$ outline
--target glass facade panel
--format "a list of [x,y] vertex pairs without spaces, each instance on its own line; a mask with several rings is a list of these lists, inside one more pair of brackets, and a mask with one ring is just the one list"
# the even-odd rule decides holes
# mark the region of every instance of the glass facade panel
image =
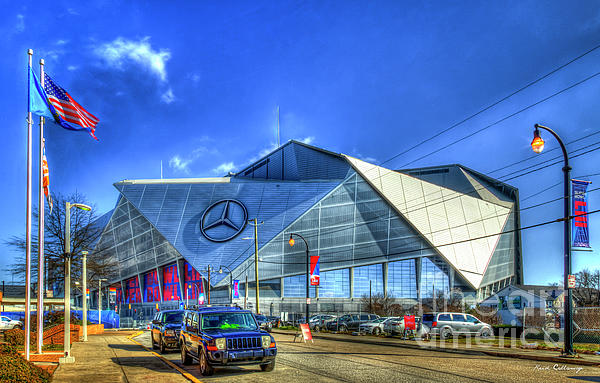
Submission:
[[352,270],[354,274],[353,279],[353,298],[359,298],[370,295],[369,294],[370,289],[372,294],[384,294],[383,277],[383,264],[375,264],[361,267],[356,267]]
[[[284,297],[300,297],[298,298],[306,297],[306,274],[302,275],[298,275],[284,278]],[[309,291],[310,297],[314,298],[316,295],[316,290],[314,286],[310,286]]]
[[344,269],[329,271],[321,273],[319,289],[319,298],[350,298],[350,274],[349,276],[350,269]]
[[409,260],[397,261],[388,263],[388,293],[391,297],[398,298],[409,298],[416,299],[417,297],[415,259],[407,259]]
[[448,293],[450,289],[448,266],[437,262],[435,263],[429,258],[422,258],[421,265],[421,282],[420,286],[421,298],[432,298],[434,289],[437,296]]

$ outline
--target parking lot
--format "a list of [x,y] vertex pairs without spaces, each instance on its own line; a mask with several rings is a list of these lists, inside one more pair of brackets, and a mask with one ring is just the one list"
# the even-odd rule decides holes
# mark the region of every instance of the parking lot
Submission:
[[[293,335],[274,334],[279,351],[274,372],[261,372],[258,366],[231,367],[217,370],[213,376],[207,377],[201,376],[196,362],[190,366],[182,366],[179,352],[175,350],[163,354],[167,359],[201,381],[230,382],[255,382],[259,380],[263,382],[310,381],[329,382],[450,382],[509,382],[526,381],[530,382],[565,381],[600,381],[600,369],[593,367],[570,365],[478,355],[471,355],[380,345],[372,345],[349,341],[317,340],[313,343],[293,342]],[[150,337],[148,331],[134,339],[150,349]]]

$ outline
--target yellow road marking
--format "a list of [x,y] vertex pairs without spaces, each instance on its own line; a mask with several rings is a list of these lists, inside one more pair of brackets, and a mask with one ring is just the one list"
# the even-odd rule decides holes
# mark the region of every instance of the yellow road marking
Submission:
[[140,335],[144,333],[143,331],[139,331],[139,332],[129,336],[127,338],[133,342],[144,348],[144,349],[160,359],[168,365],[176,370],[186,378],[192,382],[197,383],[204,383],[195,377],[159,354],[149,349],[140,343],[133,339],[135,337]]

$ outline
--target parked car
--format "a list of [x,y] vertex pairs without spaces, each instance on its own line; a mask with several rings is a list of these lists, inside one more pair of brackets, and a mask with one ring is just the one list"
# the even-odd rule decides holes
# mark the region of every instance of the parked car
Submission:
[[[403,334],[405,329],[404,316],[400,317],[397,317],[395,320],[387,322],[384,328],[385,332],[392,335]],[[415,317],[415,332],[419,332],[421,328],[421,317]]]
[[177,348],[179,343],[178,341],[184,310],[168,310],[166,311],[161,311],[156,313],[149,325],[151,333],[151,341],[153,350],[159,348],[161,353],[165,353],[167,348]]
[[276,328],[280,327],[282,322],[280,318],[276,316],[266,316],[267,320],[271,323],[271,328]]
[[183,365],[189,365],[195,360],[199,362],[200,373],[205,376],[213,375],[215,368],[236,365],[247,365],[258,364],[262,371],[270,371],[274,369],[277,350],[274,338],[265,331],[261,330],[252,312],[236,307],[205,307],[192,310],[188,310],[184,313],[180,335],[181,360]]
[[472,335],[484,337],[489,337],[493,335],[493,331],[492,326],[479,320],[475,317],[469,314],[459,313],[431,313],[423,314],[422,322],[431,329],[431,335],[438,335],[442,340],[453,336],[462,335]]
[[400,319],[397,317],[381,317],[372,321],[360,324],[359,328],[359,332],[364,333],[372,334],[374,335],[378,335],[384,332],[385,327],[390,323],[394,321]]
[[23,322],[16,320],[14,320],[8,317],[4,316],[0,316],[0,330],[18,329],[22,329],[23,327]]
[[258,323],[260,328],[268,332],[271,332],[272,328],[272,324],[271,322],[266,316],[258,314],[259,315],[255,315],[255,317]]
[[338,318],[327,323],[327,329],[331,331],[347,332],[348,331],[358,331],[361,323],[365,323],[379,318],[379,316],[375,314],[364,314],[346,314]]
[[326,323],[337,318],[335,315],[324,314],[320,314],[318,315],[312,316],[309,320],[309,325],[310,329],[318,333],[321,329],[326,328]]

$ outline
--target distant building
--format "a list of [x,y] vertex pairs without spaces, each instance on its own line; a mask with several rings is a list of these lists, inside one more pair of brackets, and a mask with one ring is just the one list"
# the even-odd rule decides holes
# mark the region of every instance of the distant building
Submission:
[[254,228],[246,222],[255,217],[260,224],[258,228],[260,312],[304,312],[306,273],[305,245],[297,236],[294,248],[287,243],[291,233],[298,233],[307,240],[311,255],[320,255],[320,286],[310,286],[311,311],[347,311],[359,309],[360,298],[371,293],[389,294],[400,303],[433,297],[433,290],[446,292],[458,287],[473,300],[482,299],[510,284],[522,284],[522,270],[518,189],[460,165],[452,165],[404,170],[390,170],[347,155],[335,153],[292,140],[235,174],[214,178],[124,180],[113,184],[120,194],[115,209],[108,214],[104,230],[96,250],[118,262],[119,267],[106,285],[114,289],[115,302],[153,307],[157,303],[164,305],[196,300],[201,290],[206,294],[210,266],[211,303],[228,303],[230,268],[234,280],[239,280],[239,298],[233,300],[242,307],[247,290],[250,304],[255,304]]
[[528,308],[544,310],[547,315],[554,315],[562,311],[563,293],[563,288],[556,286],[524,285],[512,285],[512,284],[500,290],[484,300],[480,302],[481,306],[496,308],[504,324],[511,324],[522,325],[520,318],[523,315],[524,309]]

